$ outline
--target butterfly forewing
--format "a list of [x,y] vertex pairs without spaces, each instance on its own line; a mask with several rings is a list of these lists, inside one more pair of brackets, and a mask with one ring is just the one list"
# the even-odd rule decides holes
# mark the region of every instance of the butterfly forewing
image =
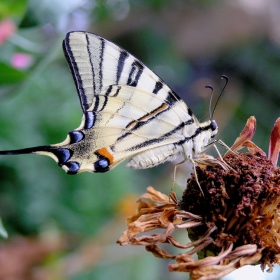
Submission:
[[69,32],[66,37],[63,44],[64,50],[66,56],[75,81],[80,98],[82,107],[85,112],[92,104],[94,96],[99,94],[105,90],[108,86],[118,84],[132,86],[156,94],[170,103],[173,103],[180,99],[158,76],[133,56],[113,43],[97,35],[85,32]]

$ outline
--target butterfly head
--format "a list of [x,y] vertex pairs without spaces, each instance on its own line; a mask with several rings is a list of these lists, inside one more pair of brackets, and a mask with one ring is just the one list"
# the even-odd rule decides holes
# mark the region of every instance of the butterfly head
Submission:
[[211,120],[210,123],[209,127],[211,132],[211,138],[214,138],[216,135],[218,131],[218,126],[215,120]]
[[195,142],[200,143],[201,143],[202,147],[201,148],[203,151],[203,147],[207,146],[211,140],[212,139],[215,137],[218,132],[218,126],[215,120],[209,120],[201,124],[199,129],[200,133],[197,138],[201,138],[197,141]]

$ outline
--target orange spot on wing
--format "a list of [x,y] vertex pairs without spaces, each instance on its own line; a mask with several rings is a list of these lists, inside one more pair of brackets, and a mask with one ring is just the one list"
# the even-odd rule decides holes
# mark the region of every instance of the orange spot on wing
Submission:
[[96,152],[101,156],[102,156],[106,157],[109,161],[111,166],[112,163],[113,165],[114,160],[114,156],[109,152],[107,148],[104,147],[100,149]]

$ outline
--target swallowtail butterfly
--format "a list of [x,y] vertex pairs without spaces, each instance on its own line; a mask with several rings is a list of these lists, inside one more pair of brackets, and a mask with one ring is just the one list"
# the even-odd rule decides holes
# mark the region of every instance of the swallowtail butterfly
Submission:
[[52,157],[68,174],[74,174],[86,171],[93,172],[107,172],[123,161],[129,159],[126,166],[137,169],[143,169],[152,167],[167,161],[171,161],[179,154],[183,155],[186,160],[194,161],[209,145],[212,138],[217,134],[218,128],[216,123],[213,119],[200,123],[185,102],[154,73],[140,61],[123,49],[111,42],[97,35],[87,32],[69,32],[63,42],[63,49],[75,82],[83,114],[81,125],[69,133],[64,141],[58,144],[6,151],[1,151],[0,155],[12,155],[33,153]]

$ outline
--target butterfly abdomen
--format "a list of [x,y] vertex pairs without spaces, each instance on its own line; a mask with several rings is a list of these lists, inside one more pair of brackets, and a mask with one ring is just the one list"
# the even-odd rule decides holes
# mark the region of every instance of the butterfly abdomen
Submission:
[[176,158],[178,154],[182,153],[182,147],[173,145],[174,144],[168,144],[170,145],[166,145],[151,149],[152,150],[147,150],[132,157],[128,163],[127,162],[126,167],[129,167],[135,169],[144,169],[153,167],[158,165],[167,161],[172,161]]

